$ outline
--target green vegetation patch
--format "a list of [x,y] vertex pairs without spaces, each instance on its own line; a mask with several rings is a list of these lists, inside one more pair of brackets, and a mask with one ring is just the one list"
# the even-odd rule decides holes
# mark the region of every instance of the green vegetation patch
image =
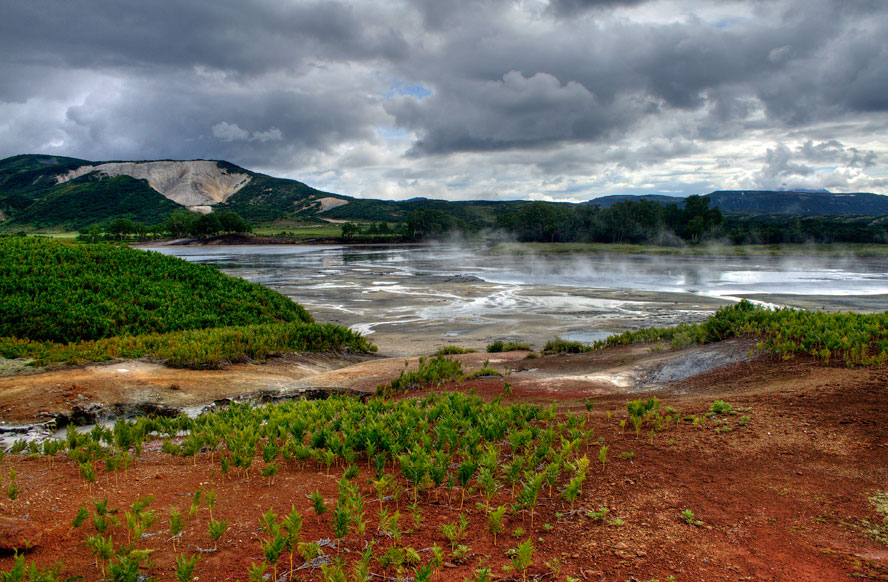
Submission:
[[88,361],[102,361],[150,357],[158,359],[173,367],[213,368],[232,363],[263,359],[269,356],[292,352],[333,352],[347,350],[359,352],[375,352],[376,348],[363,337],[343,327],[329,324],[293,322],[286,323],[239,326],[111,338],[67,344],[22,340],[14,338],[0,338],[0,356],[7,358],[27,358],[31,360],[30,365],[43,366],[56,363],[76,364]]
[[760,339],[755,349],[785,359],[791,359],[796,355],[807,355],[827,363],[838,360],[848,365],[883,366],[888,360],[888,312],[874,314],[813,312],[788,308],[766,309],[744,300],[737,304],[720,309],[706,321],[699,324],[682,324],[672,327],[650,328],[618,334],[584,347],[583,351],[611,346],[648,342],[668,341],[675,348],[724,340],[734,337],[752,337]]
[[0,357],[34,366],[147,357],[155,358],[177,367],[217,367],[231,363],[263,359],[271,355],[299,351],[325,352],[349,350],[360,352],[375,351],[375,347],[358,334],[337,325],[314,323],[305,309],[279,293],[250,282],[224,275],[212,267],[187,263],[180,259],[120,246],[75,244],[46,240],[12,237],[0,239]]
[[500,340],[497,340],[488,345],[486,349],[488,353],[494,353],[516,351],[530,351],[531,349],[530,344],[513,342],[504,342]]
[[570,341],[559,338],[549,340],[545,345],[543,351],[544,354],[574,354],[587,352],[600,347],[596,345],[590,346],[577,341]]
[[308,323],[312,320],[306,310],[283,295],[256,284],[222,274],[214,268],[155,253],[108,245],[78,245],[57,241],[17,237],[0,237],[0,335],[59,343],[220,327],[276,323]]
[[433,385],[437,386],[447,382],[462,379],[463,371],[460,362],[453,360],[442,355],[438,355],[431,358],[420,357],[416,371],[405,369],[401,371],[400,375],[387,386],[378,386],[377,392],[381,394],[411,390]]
[[447,345],[441,347],[437,350],[436,355],[440,356],[449,355],[458,355],[471,353],[475,353],[477,350],[462,347],[454,345]]

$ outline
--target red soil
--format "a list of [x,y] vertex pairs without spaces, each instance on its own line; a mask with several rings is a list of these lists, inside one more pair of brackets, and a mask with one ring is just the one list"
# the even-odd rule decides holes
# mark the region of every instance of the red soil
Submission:
[[[706,373],[661,389],[656,395],[684,415],[703,415],[715,399],[726,400],[742,412],[727,418],[732,431],[715,433],[715,418],[699,429],[684,421],[652,436],[619,428],[628,394],[597,397],[588,422],[610,448],[606,468],[597,463],[598,446],[586,451],[594,465],[573,510],[545,489],[531,528],[529,515],[508,516],[506,530],[493,545],[477,492],[469,492],[463,509],[471,523],[464,543],[472,549],[463,563],[448,562],[432,580],[464,580],[481,563],[492,568],[494,579],[521,579],[520,574],[504,572],[507,550],[527,538],[510,536],[518,526],[529,532],[536,550],[528,578],[565,581],[567,575],[587,581],[659,580],[700,581],[772,580],[803,581],[843,580],[853,576],[888,580],[888,548],[859,531],[861,519],[880,520],[866,499],[876,491],[888,491],[888,372],[759,360]],[[222,474],[206,453],[194,461],[161,454],[155,441],[128,471],[110,474],[99,468],[97,481],[90,489],[70,461],[7,455],[0,466],[5,486],[12,468],[22,492],[14,502],[3,496],[1,514],[28,520],[42,528],[41,542],[26,555],[43,566],[61,561],[64,575],[96,580],[101,578],[84,540],[95,532],[89,521],[76,530],[70,524],[80,504],[92,509],[92,500],[105,498],[122,513],[136,498],[154,494],[158,521],[135,547],[153,549],[154,566],[143,571],[157,581],[174,580],[175,556],[214,547],[206,530],[211,516],[204,505],[195,517],[186,517],[193,492],[201,487],[218,491],[213,517],[230,523],[216,551],[203,553],[194,574],[201,580],[247,580],[247,567],[261,559],[259,518],[269,507],[282,516],[294,505],[305,515],[304,541],[333,538],[329,512],[317,519],[306,496],[318,489],[332,506],[342,470],[286,462],[273,484],[258,474],[262,463],[258,458],[248,479]],[[421,494],[421,524],[416,528],[406,507],[409,491],[400,502],[402,546],[416,548],[426,564],[433,542],[449,549],[439,525],[458,521],[460,490]],[[559,400],[560,408],[585,413],[581,395],[570,389],[535,393],[531,382],[516,382],[505,402]],[[375,556],[396,542],[376,532],[378,503],[365,466],[358,481],[369,502],[367,540],[375,540]],[[503,395],[503,378],[468,381],[461,389],[475,388],[484,398]],[[171,505],[186,515],[185,533],[174,546],[166,529]],[[352,564],[366,543],[350,533],[337,556]],[[539,358],[533,366],[575,366],[583,360],[567,358]],[[299,569],[294,580],[321,580],[321,570]],[[396,573],[373,564],[374,580],[394,579]],[[679,514],[689,508],[702,525],[688,525]],[[116,543],[126,543],[125,526],[110,529]],[[556,557],[563,566],[557,578],[546,564]],[[604,521],[594,521],[586,513],[609,508]],[[12,557],[0,557],[0,572],[12,566]],[[504,491],[494,503],[506,503],[511,497]],[[738,425],[742,415],[750,416],[748,426]],[[287,569],[284,555],[278,575]]]

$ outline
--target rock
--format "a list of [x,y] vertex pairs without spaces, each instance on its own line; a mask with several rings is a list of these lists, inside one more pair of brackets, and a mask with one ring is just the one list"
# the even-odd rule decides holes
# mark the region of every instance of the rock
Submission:
[[0,551],[29,550],[39,544],[41,532],[37,525],[30,521],[12,517],[4,516],[0,516]]
[[146,180],[150,187],[167,198],[182,205],[191,207],[208,206],[223,202],[249,183],[252,179],[249,175],[237,172],[230,173],[216,162],[207,160],[187,161],[115,162],[83,166],[56,177],[57,183],[64,183],[92,172],[98,172],[107,177],[128,176],[138,180]]

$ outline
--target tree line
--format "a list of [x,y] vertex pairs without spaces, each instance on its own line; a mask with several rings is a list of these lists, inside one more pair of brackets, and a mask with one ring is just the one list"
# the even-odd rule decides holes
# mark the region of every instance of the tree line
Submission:
[[202,238],[223,234],[246,233],[252,232],[252,226],[238,214],[232,211],[223,211],[200,215],[189,212],[182,211],[173,213],[163,222],[150,225],[124,218],[119,218],[103,225],[97,224],[79,231],[78,240],[86,242],[97,242],[105,240],[121,240],[154,238],[168,236],[179,238],[184,237],[195,237]]
[[[516,210],[514,206],[506,208],[495,217],[489,227],[504,231],[522,242],[575,242],[674,245],[716,241],[733,244],[828,243],[860,243],[881,244],[888,243],[888,217],[803,217],[779,215],[767,216],[724,216],[718,208],[711,207],[709,198],[695,195],[687,197],[683,207],[674,204],[664,205],[646,200],[620,202],[606,208],[591,204],[527,202]],[[422,240],[444,238],[454,232],[473,233],[483,228],[439,210],[418,209],[408,214],[407,221],[398,228],[405,240]]]

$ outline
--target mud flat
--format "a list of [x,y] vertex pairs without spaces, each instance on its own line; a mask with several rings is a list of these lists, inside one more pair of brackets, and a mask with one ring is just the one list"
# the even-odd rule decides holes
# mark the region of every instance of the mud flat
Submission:
[[264,284],[303,304],[320,321],[332,321],[363,332],[388,356],[405,356],[428,353],[447,343],[477,350],[498,339],[530,344],[537,349],[554,337],[588,342],[630,329],[701,321],[715,310],[745,297],[779,305],[810,308],[875,310],[888,309],[888,261],[886,257],[663,255],[599,252],[580,253],[534,252],[517,255],[483,245],[455,244],[451,245],[374,246],[162,247],[156,251],[215,266],[228,273]]

